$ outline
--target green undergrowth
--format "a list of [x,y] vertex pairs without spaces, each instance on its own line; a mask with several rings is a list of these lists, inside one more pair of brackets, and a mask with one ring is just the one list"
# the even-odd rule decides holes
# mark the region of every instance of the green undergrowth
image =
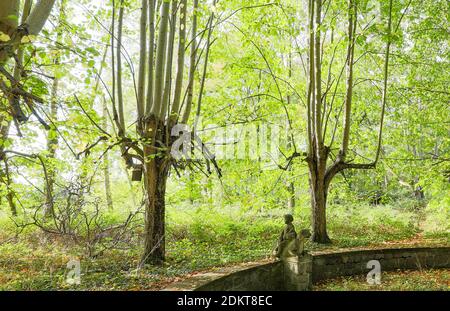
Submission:
[[325,281],[314,286],[312,290],[321,291],[432,291],[446,291],[450,290],[450,269],[436,269],[434,270],[410,271],[391,271],[382,273],[380,284],[369,284],[367,281],[365,276],[357,276],[343,277]]
[[[167,259],[163,267],[148,266],[138,269],[142,241],[139,237],[142,227],[135,227],[136,240],[128,248],[107,250],[94,258],[89,258],[84,251],[84,246],[73,242],[66,237],[48,234],[33,226],[18,231],[11,219],[5,216],[0,219],[0,290],[157,290],[182,277],[194,272],[237,263],[264,259],[270,255],[283,225],[281,216],[286,211],[278,210],[240,213],[238,208],[216,209],[205,206],[169,206],[167,216]],[[414,241],[420,234],[421,240],[417,243],[434,244],[448,244],[449,233],[444,229],[424,233],[416,223],[416,214],[387,206],[354,205],[356,206],[330,206],[328,210],[328,219],[329,234],[334,243],[325,246],[308,243],[310,249],[326,249],[375,246],[407,241]],[[68,270],[67,263],[73,259],[80,259],[81,277],[81,285],[72,285],[67,283]],[[296,211],[294,223],[298,229],[309,227],[309,209],[303,208]],[[124,219],[128,213],[113,212],[106,218],[113,224]]]

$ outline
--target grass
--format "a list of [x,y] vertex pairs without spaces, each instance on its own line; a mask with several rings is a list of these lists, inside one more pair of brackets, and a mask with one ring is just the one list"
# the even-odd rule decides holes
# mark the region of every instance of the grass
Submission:
[[383,272],[381,278],[381,282],[379,285],[375,284],[372,285],[366,282],[365,276],[357,276],[343,277],[323,282],[314,286],[312,290],[319,291],[432,291],[446,291],[450,290],[450,269],[437,269],[435,270],[409,271],[403,271],[399,270],[395,271]]
[[[238,208],[215,209],[205,206],[194,207],[169,207],[167,218],[167,260],[163,267],[146,266],[137,270],[141,250],[139,232],[142,228],[138,227],[131,248],[107,250],[100,256],[93,258],[86,256],[83,245],[76,244],[64,237],[46,234],[34,227],[29,227],[14,237],[15,227],[8,217],[0,218],[0,290],[157,290],[191,273],[219,266],[232,265],[239,262],[252,261],[265,258],[271,253],[278,235],[283,226],[281,216],[285,211],[275,210],[263,213],[253,212],[241,213]],[[329,209],[329,232],[334,243],[324,248],[334,248],[363,247],[409,241],[428,244],[448,244],[449,235],[445,230],[434,232],[432,236],[426,236],[415,224],[414,213],[396,210],[389,206],[379,207],[359,206],[334,206]],[[81,285],[71,285],[66,282],[68,270],[67,263],[74,258],[80,260],[81,270]],[[296,212],[295,221],[297,229],[308,227],[308,209],[304,208]],[[125,216],[115,215],[107,217],[114,223]],[[309,249],[323,249],[324,246],[308,244]]]

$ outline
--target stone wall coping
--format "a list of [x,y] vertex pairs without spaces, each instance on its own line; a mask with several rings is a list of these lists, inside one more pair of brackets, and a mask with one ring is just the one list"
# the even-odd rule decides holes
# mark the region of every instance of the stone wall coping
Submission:
[[222,267],[215,267],[211,269],[206,271],[188,275],[182,280],[178,282],[172,284],[161,290],[164,291],[192,291],[201,286],[214,281],[245,270],[250,270],[256,268],[264,267],[266,265],[271,265],[280,261],[272,259],[264,259],[259,261],[247,262],[241,263],[234,265]]
[[396,247],[374,248],[364,248],[342,249],[329,250],[317,251],[311,251],[310,254],[314,257],[321,257],[347,255],[367,254],[382,253],[389,253],[393,251],[411,252],[426,251],[431,252],[435,250],[440,250],[446,249],[450,251],[450,246],[435,246],[407,247],[402,247],[394,246]]
[[[247,262],[229,266],[213,268],[203,272],[200,272],[188,275],[182,280],[172,284],[161,290],[166,291],[192,291],[198,288],[215,281],[238,273],[242,271],[249,271],[280,263],[280,260],[268,259],[267,258],[259,261]],[[450,246],[436,246],[406,247],[392,246],[394,247],[374,248],[334,249],[330,250],[312,251],[309,252],[313,259],[325,258],[341,256],[352,256],[376,254],[385,254],[393,252],[429,252],[446,250],[450,252]]]

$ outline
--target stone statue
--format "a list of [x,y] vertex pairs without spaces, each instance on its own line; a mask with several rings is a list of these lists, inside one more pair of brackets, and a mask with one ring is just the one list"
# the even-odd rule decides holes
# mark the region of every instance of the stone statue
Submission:
[[285,226],[279,237],[277,246],[275,250],[275,256],[279,258],[281,258],[285,253],[287,249],[287,245],[297,237],[297,233],[296,233],[294,225],[292,224],[293,220],[293,216],[290,214],[285,214],[284,217]]
[[297,239],[296,240],[296,244],[294,248],[295,252],[296,252],[297,256],[302,256],[306,254],[304,244],[305,243],[307,239],[311,237],[311,234],[309,230],[307,229],[302,229]]
[[275,257],[279,258],[283,258],[297,256],[301,256],[305,254],[304,244],[307,238],[311,237],[310,231],[306,229],[302,230],[298,236],[292,223],[293,221],[293,217],[290,213],[286,215],[284,215],[284,220],[286,225],[280,235],[277,246],[274,252]]

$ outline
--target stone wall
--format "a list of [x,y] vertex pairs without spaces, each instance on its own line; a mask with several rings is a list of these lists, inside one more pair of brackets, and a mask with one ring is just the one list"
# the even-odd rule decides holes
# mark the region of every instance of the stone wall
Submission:
[[397,269],[450,268],[450,247],[424,247],[420,248],[393,248],[357,250],[328,253],[322,253],[314,252],[308,256],[287,258],[283,261],[261,262],[248,263],[195,275],[180,282],[173,284],[164,290],[205,291],[267,291],[288,290],[293,291],[310,290],[313,283],[324,280],[341,276],[354,275],[365,275],[372,269],[367,267],[367,263],[372,260],[378,260],[381,267],[381,272]]
[[197,291],[278,291],[284,289],[284,279],[283,266],[281,262],[274,262],[239,271],[214,280],[195,289]]
[[280,291],[284,290],[291,291],[303,291],[310,290],[312,286],[312,278],[311,276],[313,264],[312,256],[308,255],[301,257],[291,257],[283,260],[241,270],[215,279],[194,289],[197,291]]
[[299,257],[291,257],[283,259],[283,290],[290,291],[304,291],[311,290],[312,286],[312,277],[313,257],[309,255]]
[[367,274],[371,269],[367,267],[367,263],[371,260],[378,260],[381,267],[381,272],[397,269],[408,269],[439,268],[450,267],[450,247],[429,248],[425,247],[423,248],[400,248],[351,251],[325,254],[317,254],[313,255],[313,260],[312,279],[313,283],[323,280],[343,276]]

